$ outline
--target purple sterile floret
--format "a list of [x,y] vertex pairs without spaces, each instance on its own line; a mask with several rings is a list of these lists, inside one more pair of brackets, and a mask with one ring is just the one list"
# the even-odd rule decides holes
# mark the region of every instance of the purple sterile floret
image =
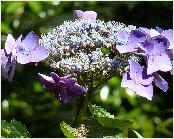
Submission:
[[48,52],[46,48],[39,45],[39,39],[34,32],[30,31],[32,32],[29,32],[25,38],[24,38],[20,44],[16,46],[16,50],[17,62],[21,64],[25,64],[31,62],[38,62],[42,60],[43,60],[48,57]]
[[164,36],[160,35],[155,37],[150,38],[144,42],[140,43],[139,42],[139,47],[146,53],[147,57],[147,74],[151,74],[159,70],[162,71],[166,72],[171,70],[172,68],[172,64],[170,59],[166,52],[166,51],[169,47],[169,41]]
[[129,62],[130,67],[130,71],[128,74],[128,72],[123,75],[123,78],[121,84],[122,87],[126,87],[134,91],[139,95],[145,97],[149,100],[152,100],[153,94],[153,89],[152,82],[154,78],[152,75],[147,75],[147,69],[144,67],[140,67],[142,66],[138,63],[130,59]]
[[96,20],[97,16],[97,13],[94,11],[86,11],[84,12],[80,10],[74,10],[74,18],[77,19],[85,19]]
[[66,76],[64,77],[59,77],[56,73],[52,72],[50,74],[51,77],[38,73],[39,77],[39,78],[42,83],[47,89],[55,94],[55,97],[59,99],[62,103],[66,103],[71,102],[74,96],[78,96],[83,94],[86,93],[87,90],[83,87],[79,85],[76,83],[76,79]]
[[139,46],[138,47],[138,43],[142,42],[146,40],[147,34],[146,34],[139,30],[132,30],[129,35],[128,32],[124,29],[121,30],[117,32],[117,36],[118,40],[120,40],[125,43],[122,45],[116,44],[116,45],[117,50],[121,53],[124,53],[136,51]]
[[15,40],[12,35],[8,34],[5,44],[5,48],[3,49],[1,49],[1,62],[2,74],[6,76],[10,82],[11,80],[12,82],[14,71],[15,71],[16,61],[16,52],[15,48],[21,41],[21,37],[23,36],[20,36],[15,42]]

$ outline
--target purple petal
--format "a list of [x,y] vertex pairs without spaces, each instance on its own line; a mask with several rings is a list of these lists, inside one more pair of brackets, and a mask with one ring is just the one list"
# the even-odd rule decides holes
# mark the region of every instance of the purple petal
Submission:
[[147,35],[149,35],[149,37],[154,37],[160,35],[160,33],[154,29],[150,29],[144,28],[143,29],[142,27],[138,29],[143,32]]
[[37,46],[39,46],[39,39],[36,34],[33,33],[35,32],[30,31],[32,32],[29,32],[25,38],[24,38],[20,44],[16,46],[16,50],[18,53],[18,51],[23,53],[27,53],[27,50],[29,52],[36,49]]
[[75,96],[77,96],[87,92],[87,90],[83,87],[75,83],[74,86],[73,85],[71,92],[72,90],[72,95]]
[[154,72],[158,71],[158,70],[166,72],[171,70],[172,69],[172,65],[170,59],[166,53],[162,53],[164,54],[154,56],[150,56],[148,60],[148,65],[146,66],[148,66],[147,70],[147,74],[152,74]]
[[155,85],[165,92],[168,90],[168,84],[159,74],[155,73],[154,76],[155,77],[154,80]]
[[55,90],[55,88],[54,83],[55,83],[53,79],[51,77],[38,73],[38,76],[43,85],[49,90],[54,92]]
[[74,10],[74,18],[77,19],[82,19],[83,15],[84,12],[80,10]]
[[116,49],[121,53],[123,53],[132,52],[136,50],[134,49],[132,49],[128,44],[126,45],[116,45]]
[[163,31],[163,29],[159,27],[156,26],[156,30],[160,33],[164,32]]
[[7,54],[10,54],[14,48],[15,42],[15,40],[11,34],[8,34],[5,44],[5,49]]
[[83,14],[82,19],[85,19],[96,20],[97,16],[97,13],[94,11],[85,11]]
[[31,58],[30,59],[30,55],[27,55],[20,52],[18,52],[16,53],[17,57],[17,62],[21,64],[25,64],[29,63]]
[[147,36],[146,34],[138,30],[133,30],[131,31],[128,41],[129,39],[129,43],[133,42],[136,43],[145,41],[145,40]]
[[138,94],[139,95],[145,97],[149,100],[152,100],[153,94],[153,86],[151,84],[147,86],[143,86],[143,85],[137,83],[130,79],[130,77],[129,73],[125,73],[123,76],[122,82],[121,83],[121,87],[126,87],[132,90]]
[[8,71],[8,81],[12,81],[15,69],[16,64],[16,60],[14,58],[12,61],[12,64],[9,70]]
[[166,30],[161,33],[161,35],[165,36],[169,41],[170,43],[169,49],[173,49],[173,29],[168,29],[170,30]]
[[129,35],[125,29],[123,29],[117,32],[117,38],[122,41],[125,42],[129,41],[128,40]]
[[147,85],[151,84],[153,80],[153,76],[147,75],[147,69],[144,67],[140,67],[142,66],[138,63],[130,59],[129,61],[130,69],[130,78],[135,81],[135,82],[143,85]]
[[52,79],[53,79],[55,83],[59,83],[60,79],[60,78],[56,73],[52,72],[50,74]]
[[33,62],[38,62],[42,60],[43,60],[48,57],[49,53],[48,55],[48,50],[45,48],[41,46],[39,46],[33,51],[31,51],[30,56],[30,60],[28,61]]
[[6,65],[9,58],[6,56],[5,51],[4,49],[1,49],[1,67],[5,68]]

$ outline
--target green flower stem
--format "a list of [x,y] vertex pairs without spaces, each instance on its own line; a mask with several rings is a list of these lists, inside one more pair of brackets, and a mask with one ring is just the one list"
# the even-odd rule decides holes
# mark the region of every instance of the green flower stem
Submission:
[[79,104],[78,105],[78,106],[75,118],[74,122],[74,126],[78,126],[82,123],[82,119],[86,111],[86,109],[89,103],[91,96],[93,92],[94,91],[90,90],[86,93],[87,95],[86,96],[82,96]]

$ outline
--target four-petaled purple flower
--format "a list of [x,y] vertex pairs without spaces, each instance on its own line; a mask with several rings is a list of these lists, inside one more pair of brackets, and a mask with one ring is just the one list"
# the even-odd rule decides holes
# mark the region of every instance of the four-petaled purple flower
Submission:
[[63,77],[59,77],[56,73],[52,72],[50,74],[51,77],[38,73],[39,77],[40,80],[45,87],[50,91],[54,93],[56,98],[58,98],[61,102],[66,103],[71,102],[74,96],[78,96],[83,94],[87,92],[87,90],[83,87],[79,85],[76,83],[76,79],[68,77],[68,76]]
[[77,19],[85,19],[96,20],[97,16],[97,13],[94,11],[86,11],[84,12],[80,10],[74,10],[74,18]]
[[172,64],[170,59],[168,55],[166,50],[168,49],[170,44],[169,43],[168,39],[167,39],[161,35],[150,38],[144,42],[140,43],[139,42],[139,46],[144,52],[147,56],[147,73],[150,74],[151,74],[159,70],[162,71],[166,72],[171,70],[172,68]]
[[30,31],[32,32],[29,32],[25,38],[24,38],[20,44],[16,46],[16,50],[17,62],[23,64],[25,64],[31,62],[38,62],[42,60],[43,60],[49,56],[48,52],[46,48],[39,45],[39,39],[34,32]]
[[1,52],[1,67],[4,74],[7,75],[9,81],[12,81],[13,76],[15,69],[16,63],[25,64],[31,62],[38,62],[48,57],[48,52],[45,47],[39,46],[39,39],[32,31],[30,32],[29,32],[25,38],[21,41],[22,36],[20,36],[15,42],[15,40],[12,35],[8,34],[5,44],[5,49],[2,49]]
[[153,81],[155,85],[165,92],[168,90],[168,84],[159,74],[155,73],[148,75],[147,73],[147,69],[146,67],[142,67],[139,63],[136,62],[131,59],[129,61],[130,71],[124,74],[123,77],[121,84],[122,87],[126,87],[134,91],[139,95],[145,97],[149,100],[152,100],[153,94],[153,88],[152,83]]

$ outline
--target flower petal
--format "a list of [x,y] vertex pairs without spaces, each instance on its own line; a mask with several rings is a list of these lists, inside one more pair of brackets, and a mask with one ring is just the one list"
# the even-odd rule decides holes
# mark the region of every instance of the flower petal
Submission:
[[149,100],[152,100],[153,94],[153,86],[151,84],[147,86],[144,86],[140,84],[136,83],[132,80],[129,79],[129,75],[130,77],[129,73],[125,73],[123,76],[122,82],[121,83],[121,87],[126,87],[132,90],[138,94],[139,95],[145,97]]
[[148,65],[146,66],[148,66],[147,70],[147,74],[152,74],[154,72],[158,71],[158,70],[166,72],[171,70],[172,69],[172,65],[170,59],[166,53],[163,53],[163,54],[155,56],[150,56],[148,60]]
[[15,42],[15,40],[11,34],[8,34],[5,44],[5,50],[7,54],[10,54],[14,48]]
[[168,84],[159,74],[155,73],[154,76],[155,76],[154,81],[155,85],[165,92],[168,90]]

